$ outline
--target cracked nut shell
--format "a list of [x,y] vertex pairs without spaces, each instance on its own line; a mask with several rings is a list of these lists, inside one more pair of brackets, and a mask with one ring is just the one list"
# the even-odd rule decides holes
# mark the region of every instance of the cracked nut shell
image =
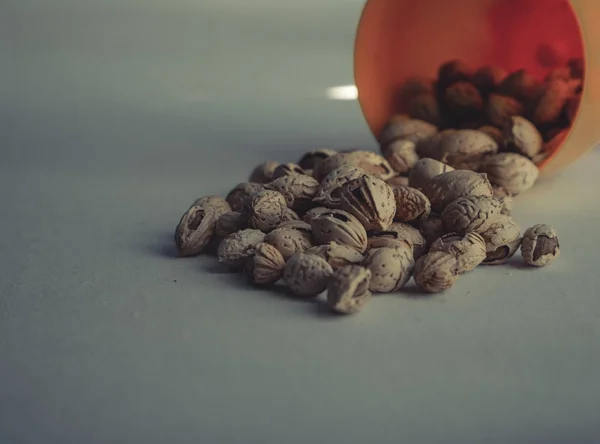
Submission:
[[389,227],[396,213],[396,202],[393,190],[387,183],[380,179],[364,175],[347,183],[343,186],[340,195],[340,208],[345,211],[353,215],[362,223],[366,230],[384,230]]
[[513,153],[500,153],[485,160],[480,167],[480,171],[485,174],[492,184],[502,188],[512,195],[519,194],[533,187],[539,176],[539,170],[535,164],[528,158],[519,154]]
[[288,260],[293,255],[298,252],[303,252],[313,247],[312,234],[310,229],[300,228],[282,227],[274,230],[266,235],[264,242],[274,246],[283,256],[284,260]]
[[358,219],[351,214],[341,210],[331,210],[313,218],[311,225],[314,239],[316,244],[321,245],[333,242],[351,247],[362,253],[367,249],[367,234],[365,229]]
[[549,225],[543,224],[539,224],[531,227],[526,230],[523,236],[521,247],[521,253],[523,258],[526,263],[532,266],[540,267],[548,265],[556,259],[560,254],[560,246],[557,232],[555,228]]
[[266,243],[262,242],[254,246],[254,254],[247,259],[245,269],[246,274],[250,282],[257,285],[265,285],[272,284],[281,279],[285,265],[285,260],[279,251],[274,247]]
[[255,194],[249,199],[247,211],[248,215],[248,227],[258,229],[264,232],[268,232],[276,228],[282,221],[287,209],[287,205],[286,200],[282,194],[276,191],[266,190],[262,190]]
[[228,236],[219,244],[217,254],[218,254],[219,262],[238,268],[244,265],[244,261],[254,253],[254,247],[259,243],[264,241],[265,235],[262,231],[254,229],[244,229]]
[[414,265],[412,250],[408,247],[388,248],[387,247],[371,249],[367,254],[363,265],[372,272],[372,276],[369,288],[372,292],[384,293],[396,291],[403,287],[407,283],[411,276]]
[[283,279],[288,288],[297,296],[310,297],[315,297],[326,289],[328,280],[333,273],[332,267],[322,258],[316,255],[303,253],[300,252],[293,255],[286,263],[284,268]]
[[393,191],[396,203],[396,212],[394,217],[394,221],[408,223],[419,223],[424,220],[427,219],[431,211],[431,205],[428,198],[420,191],[418,189],[406,186],[408,187],[394,188]]
[[335,270],[344,266],[360,264],[364,261],[364,256],[356,250],[345,245],[338,244],[334,242],[330,242],[329,244],[317,246],[311,248],[307,250],[307,253],[318,255],[326,260],[332,267]]
[[474,269],[486,259],[486,247],[485,240],[479,234],[472,232],[464,234],[453,233],[444,235],[433,242],[430,249],[430,253],[437,252],[442,252],[452,255],[457,260],[457,273],[462,274]]
[[330,278],[327,287],[327,305],[336,312],[344,314],[353,314],[359,312],[370,299],[372,295],[369,290],[369,286],[371,278],[371,272],[367,269],[363,267],[355,265],[350,265],[337,269]]
[[417,261],[414,268],[414,279],[417,286],[426,292],[431,293],[439,293],[451,288],[459,277],[458,270],[458,264],[456,258],[450,254],[438,251],[426,254]]
[[456,170],[441,174],[431,179],[427,185],[422,190],[425,195],[429,198],[433,212],[440,214],[448,204],[461,197],[466,196],[492,196],[492,190],[490,182],[485,174],[478,173],[466,170]]

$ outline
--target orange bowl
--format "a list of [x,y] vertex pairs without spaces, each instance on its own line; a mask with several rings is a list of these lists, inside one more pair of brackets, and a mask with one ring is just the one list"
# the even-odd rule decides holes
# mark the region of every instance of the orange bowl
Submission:
[[435,77],[440,64],[450,60],[460,59],[474,66],[489,64],[502,67],[509,72],[524,68],[536,76],[543,76],[550,66],[561,64],[572,58],[584,58],[585,72],[581,103],[575,120],[566,138],[540,166],[545,175],[563,168],[594,147],[600,139],[600,126],[595,121],[600,109],[600,79],[596,71],[600,54],[600,1],[594,0],[386,0],[368,0],[360,20],[356,37],[354,57],[355,80],[360,106],[371,130],[376,137],[391,116],[403,111],[396,94],[399,87],[407,78],[415,76]]

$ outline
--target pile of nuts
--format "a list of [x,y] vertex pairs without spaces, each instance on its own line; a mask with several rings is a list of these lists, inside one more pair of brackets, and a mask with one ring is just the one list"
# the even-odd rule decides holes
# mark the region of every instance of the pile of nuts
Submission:
[[519,249],[525,263],[536,268],[550,264],[561,253],[556,229],[541,223],[522,232],[511,216],[512,198],[532,187],[538,178],[538,164],[565,135],[577,109],[583,72],[575,62],[549,73],[545,81],[541,83],[522,70],[507,76],[501,69],[486,66],[475,71],[454,60],[441,66],[437,82],[410,78],[399,91],[411,114],[394,116],[379,135],[381,152],[316,150],[305,153],[297,163],[266,162],[255,167],[247,181],[236,185],[226,197],[210,196],[197,199],[181,218],[174,236],[180,256],[194,256],[217,246],[218,261],[246,274],[250,283],[264,287],[282,281],[296,297],[313,298],[326,291],[326,303],[335,313],[358,313],[374,293],[397,292],[413,277],[415,284],[426,293],[439,293],[451,287],[459,277],[481,265],[505,264]]

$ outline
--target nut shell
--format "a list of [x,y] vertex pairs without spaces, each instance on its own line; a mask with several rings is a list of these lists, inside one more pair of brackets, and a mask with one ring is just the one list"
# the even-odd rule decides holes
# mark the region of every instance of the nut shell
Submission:
[[414,265],[414,261],[411,248],[405,247],[399,247],[397,248],[377,248],[373,249],[368,252],[364,262],[364,266],[371,271],[372,275],[370,283],[369,289],[374,292],[384,293],[396,291],[403,287],[410,279]]
[[428,198],[420,191],[418,189],[410,187],[404,187],[400,188],[394,188],[393,191],[396,203],[396,212],[393,221],[409,223],[419,223],[423,220],[427,219],[431,211],[431,205]]
[[364,175],[365,171],[355,166],[348,165],[336,169],[327,175],[320,184],[317,194],[313,200],[316,204],[325,205],[331,208],[339,207],[340,203],[340,197],[342,186],[351,181]]
[[250,257],[254,254],[254,247],[265,239],[265,233],[259,230],[253,229],[244,229],[228,236],[219,244],[217,254],[218,254],[219,262],[227,264],[237,268],[243,266],[246,259]]
[[526,230],[523,236],[521,247],[521,253],[524,260],[528,265],[539,267],[548,265],[556,259],[560,254],[560,246],[557,232],[555,228],[549,225],[543,224],[539,224],[531,227]]
[[416,144],[411,141],[402,139],[393,142],[385,148],[384,154],[386,159],[394,170],[400,174],[409,172],[419,159],[419,157],[416,152]]
[[381,132],[378,139],[381,147],[386,147],[397,140],[408,140],[417,143],[426,139],[439,131],[436,126],[423,120],[413,119],[397,118],[393,117],[386,125]]
[[272,181],[274,178],[274,174],[275,170],[279,165],[279,163],[274,161],[267,161],[255,167],[251,173],[248,181],[254,183],[265,184]]
[[495,215],[489,222],[486,229],[479,233],[484,239],[486,243],[486,250],[487,254],[483,264],[490,265],[498,265],[504,263],[514,255],[518,249],[521,242],[520,229],[514,220],[508,216],[500,215]]
[[216,221],[215,230],[216,236],[220,238],[224,238],[238,231],[248,228],[248,215],[237,211],[233,211],[224,214]]
[[298,296],[307,297],[315,297],[326,289],[329,277],[333,274],[333,270],[329,264],[322,258],[312,254],[300,253],[296,253],[287,261],[284,270],[283,277],[284,281],[290,290]]
[[212,239],[214,235],[216,222],[219,216],[216,212],[210,209],[206,209],[198,205],[193,205],[183,214],[176,228],[174,236],[175,242],[180,256],[186,257],[189,256],[194,256],[201,253],[205,249]]
[[453,255],[438,251],[424,255],[416,263],[414,269],[414,279],[417,286],[426,292],[431,293],[439,293],[451,288],[459,277],[457,260]]
[[364,256],[356,250],[345,245],[338,244],[334,242],[330,242],[329,244],[317,246],[311,248],[307,250],[307,253],[318,255],[323,258],[331,265],[334,270],[345,266],[361,264],[364,260]]
[[389,185],[382,180],[374,177],[364,175],[359,178],[352,180],[343,186],[340,196],[340,208],[345,211],[353,215],[362,223],[366,230],[386,230],[390,225],[396,212],[396,202],[393,190]]
[[313,175],[318,181],[323,181],[327,175],[338,168],[345,166],[354,166],[362,169],[366,173],[381,179],[386,180],[392,177],[396,174],[385,158],[373,152],[367,151],[353,151],[351,152],[345,152],[329,157],[319,164],[314,170]]
[[463,235],[455,233],[447,234],[439,238],[433,242],[430,249],[430,253],[437,252],[442,252],[454,256],[457,262],[457,272],[460,274],[473,270],[486,259],[486,247],[485,240],[477,233],[470,232]]
[[494,125],[500,128],[503,128],[510,123],[510,119],[514,116],[523,115],[525,110],[522,104],[515,98],[498,94],[490,94],[486,108],[486,114],[490,122]]
[[284,163],[286,164],[281,164],[277,166],[273,173],[273,180],[285,176],[295,174],[306,174],[305,170],[298,165],[294,163]]
[[485,174],[464,170],[456,170],[441,174],[431,179],[427,185],[423,188],[423,193],[429,198],[433,211],[440,214],[448,204],[461,197],[466,196],[492,196],[492,190],[490,182]]
[[503,203],[499,200],[493,197],[487,196],[464,196],[450,203],[444,210],[441,215],[447,233],[454,233],[479,232],[486,229],[487,225],[494,216],[502,213],[504,209]]
[[319,189],[319,183],[313,178],[307,175],[301,174],[293,174],[278,178],[269,183],[264,186],[267,190],[277,191],[283,195],[287,202],[287,206],[296,211],[304,211],[312,206],[312,200],[316,195]]
[[440,160],[456,169],[476,169],[484,158],[498,152],[498,145],[488,134],[475,130],[464,129],[456,131],[448,134],[443,138],[440,145],[441,151],[441,156]]
[[258,244],[254,248],[254,254],[247,259],[245,270],[249,281],[254,284],[259,285],[265,285],[272,284],[281,279],[285,265],[285,260],[279,251],[274,247],[263,242]]
[[328,149],[316,149],[308,152],[303,155],[298,162],[298,164],[302,169],[307,170],[312,170],[318,166],[322,161],[334,155],[338,154],[338,152],[334,150]]
[[351,214],[341,210],[331,210],[312,219],[311,225],[314,239],[316,244],[321,245],[333,242],[351,247],[361,253],[365,251],[367,247],[367,234],[365,229],[361,223]]
[[336,312],[344,314],[354,314],[361,310],[364,306],[371,298],[371,293],[369,290],[369,286],[372,274],[369,270],[363,267],[355,265],[350,265],[337,269],[330,278],[327,287],[327,303],[330,308]]
[[226,200],[231,207],[232,211],[242,212],[245,208],[247,200],[254,194],[262,190],[264,185],[258,183],[248,182],[244,182],[239,184],[228,193]]
[[515,116],[510,119],[510,124],[507,126],[505,134],[506,141],[508,145],[521,154],[531,158],[539,154],[542,149],[543,143],[542,136],[535,125],[525,118],[519,116]]
[[258,229],[266,233],[276,228],[282,221],[287,209],[287,205],[286,200],[282,194],[276,191],[266,190],[262,190],[252,196],[248,202],[248,227]]
[[529,159],[521,155],[514,153],[500,153],[485,160],[481,166],[480,171],[486,175],[491,183],[502,188],[512,195],[519,194],[533,187],[539,176],[539,171],[536,165]]
[[314,246],[312,238],[311,231],[305,229],[287,228],[278,228],[269,233],[264,239],[264,242],[273,246],[280,252],[285,260],[287,260],[296,253],[305,251]]
[[429,181],[435,177],[450,171],[454,171],[454,168],[440,161],[430,158],[421,158],[411,170],[409,174],[409,186],[419,189],[423,189],[429,182]]

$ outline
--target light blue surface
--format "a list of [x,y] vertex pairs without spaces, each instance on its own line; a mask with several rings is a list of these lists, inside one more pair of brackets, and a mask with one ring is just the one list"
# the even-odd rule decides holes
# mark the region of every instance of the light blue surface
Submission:
[[320,146],[376,148],[355,102],[328,101],[324,90],[352,82],[352,43],[361,0],[274,0],[80,1],[5,0],[0,6],[0,286],[0,444],[207,443],[513,443],[595,443],[600,439],[600,300],[598,264],[598,152],[518,199],[514,218],[524,227],[537,222],[556,224],[561,237],[564,255],[553,266],[536,271],[512,266],[479,269],[461,279],[451,291],[436,297],[377,296],[361,315],[345,319],[327,317],[318,304],[293,301],[279,294],[247,288],[238,277],[220,273],[212,258],[173,259],[172,232],[181,212],[199,195],[226,192],[262,160],[294,161],[304,150]]

